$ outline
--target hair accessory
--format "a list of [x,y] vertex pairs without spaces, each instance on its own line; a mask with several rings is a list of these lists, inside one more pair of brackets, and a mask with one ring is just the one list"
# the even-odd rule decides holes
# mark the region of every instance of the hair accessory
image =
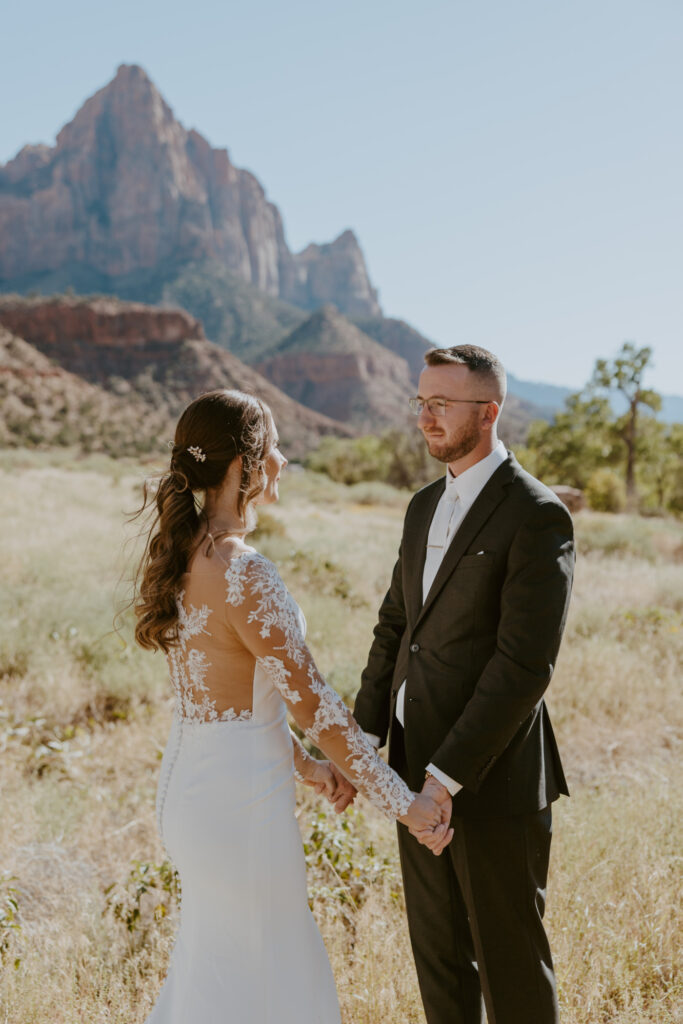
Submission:
[[190,446],[187,450],[194,458],[198,462],[204,462],[206,459],[206,454],[200,447],[196,446]]

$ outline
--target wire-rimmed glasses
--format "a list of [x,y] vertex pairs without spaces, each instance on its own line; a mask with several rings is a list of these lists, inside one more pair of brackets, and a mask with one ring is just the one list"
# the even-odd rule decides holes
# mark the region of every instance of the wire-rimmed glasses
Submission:
[[447,406],[451,404],[469,403],[470,404],[489,404],[490,400],[450,399],[439,396],[426,399],[415,397],[409,399],[409,406],[414,415],[418,416],[425,407],[432,416],[441,417],[446,415]]

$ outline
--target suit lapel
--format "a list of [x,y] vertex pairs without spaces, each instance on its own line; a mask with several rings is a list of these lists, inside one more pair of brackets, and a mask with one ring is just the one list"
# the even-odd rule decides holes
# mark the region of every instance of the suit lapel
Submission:
[[422,604],[422,581],[426,556],[427,541],[432,519],[439,501],[444,492],[446,481],[444,477],[433,485],[431,490],[425,496],[424,506],[419,511],[416,529],[411,533],[406,554],[404,561],[406,566],[414,567],[414,573],[407,588],[406,600],[409,623],[415,623],[419,615]]
[[[459,561],[479,532],[506,495],[506,489],[518,473],[520,468],[514,456],[510,453],[507,461],[500,466],[486,484],[469,509],[443,559],[424,603],[413,620],[416,626],[425,615],[435,600],[441,589],[456,567]],[[431,520],[430,516],[424,539],[424,549]],[[422,551],[421,564],[424,568],[426,550]],[[419,599],[421,599],[422,572],[421,574]],[[437,507],[435,503],[431,513]]]

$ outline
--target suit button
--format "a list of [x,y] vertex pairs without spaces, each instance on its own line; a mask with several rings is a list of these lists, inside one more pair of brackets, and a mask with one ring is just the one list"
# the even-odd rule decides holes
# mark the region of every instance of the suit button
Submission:
[[421,646],[417,643],[412,643],[414,644],[411,644],[409,649],[411,653],[415,653],[419,652]]

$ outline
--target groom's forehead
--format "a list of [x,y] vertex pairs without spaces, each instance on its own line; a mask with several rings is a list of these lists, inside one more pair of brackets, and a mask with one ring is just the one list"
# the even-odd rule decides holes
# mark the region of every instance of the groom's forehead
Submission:
[[472,385],[472,374],[468,367],[462,364],[441,364],[434,366],[427,366],[422,370],[419,380],[419,397],[424,398],[441,396],[448,397],[450,393],[456,397],[468,391]]

